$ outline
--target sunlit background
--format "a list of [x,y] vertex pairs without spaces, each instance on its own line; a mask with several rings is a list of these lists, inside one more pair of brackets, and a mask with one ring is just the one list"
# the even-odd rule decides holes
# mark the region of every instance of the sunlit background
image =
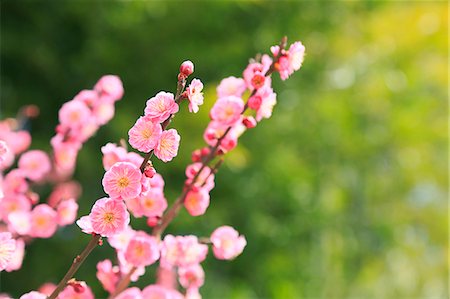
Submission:
[[[208,121],[208,111],[215,99],[215,87],[224,76],[240,76],[250,57],[266,52],[286,34],[291,41],[300,40],[306,45],[307,53],[303,68],[284,83],[275,75],[273,86],[279,97],[273,116],[242,137],[238,148],[231,153],[216,178],[216,187],[211,194],[212,203],[205,216],[193,218],[183,211],[166,232],[207,236],[219,225],[232,225],[246,236],[248,244],[244,253],[232,262],[216,261],[210,253],[205,263],[206,282],[200,293],[207,298],[447,298],[448,290],[448,146],[448,93],[448,2],[303,1],[299,2],[227,1],[156,1],[113,2],[107,1],[21,1],[3,0],[1,4],[1,118],[12,117],[22,105],[37,104],[41,109],[40,117],[32,122],[33,148],[49,150],[59,107],[82,89],[90,88],[104,74],[118,74],[124,82],[125,96],[116,106],[116,117],[85,145],[79,156],[76,177],[84,187],[79,215],[87,214],[93,202],[104,194],[100,182],[103,174],[100,147],[108,142],[118,142],[142,113],[146,100],[161,90],[175,92],[178,65],[187,58],[195,63],[195,76],[205,83],[206,102],[197,115],[189,114],[185,105],[173,123],[182,136],[181,151],[171,164],[155,162],[157,170],[166,178],[166,196],[171,203],[180,192],[191,151],[203,145],[202,132]],[[0,290],[16,296],[37,288],[45,282],[59,282],[75,256],[90,238],[73,225],[60,230],[52,239],[38,239],[28,246],[22,270],[0,275]],[[95,277],[95,265],[100,260],[112,256],[113,250],[106,244],[91,255],[75,277],[90,284],[98,299],[107,297]],[[151,266],[136,285],[142,287],[153,282],[154,270]],[[132,219],[133,226],[146,228],[142,221]]]

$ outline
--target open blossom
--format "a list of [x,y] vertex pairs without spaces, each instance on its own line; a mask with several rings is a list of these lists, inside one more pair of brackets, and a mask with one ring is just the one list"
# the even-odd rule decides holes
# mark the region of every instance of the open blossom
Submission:
[[8,218],[7,216],[8,229],[10,232],[14,232],[20,235],[27,235],[29,232],[31,228],[31,214],[29,211],[23,210],[20,210],[9,213]]
[[[252,90],[255,89],[255,76],[262,79],[261,76],[264,77],[266,72],[268,71],[272,62],[272,59],[266,54],[261,57],[261,62],[253,62],[249,64],[243,72],[243,77],[245,82],[246,82],[248,90]],[[270,86],[271,83],[270,78],[265,78],[263,84],[269,86]]]
[[75,221],[77,214],[78,209],[78,205],[75,200],[75,199],[71,198],[63,201],[58,204],[57,209],[57,223],[62,226],[71,224]]
[[73,101],[79,102],[83,102],[87,107],[91,108],[96,106],[97,104],[98,106],[99,98],[98,94],[96,91],[92,90],[81,90],[73,99]]
[[165,121],[172,114],[176,113],[179,109],[178,104],[174,100],[174,95],[171,93],[164,92],[160,92],[146,102],[146,107],[144,111],[146,117],[150,119],[156,123],[161,123]]
[[91,210],[89,217],[93,232],[94,232],[103,236],[108,237],[118,233],[124,230],[128,225],[130,220],[128,211],[124,202],[108,198],[103,198],[98,200],[97,200]]
[[188,192],[184,201],[184,205],[186,209],[189,213],[190,215],[195,216],[203,215],[208,207],[210,202],[210,197],[208,191],[202,188],[197,189],[199,190],[192,190]]
[[281,80],[285,80],[295,71],[299,70],[303,62],[305,53],[305,47],[301,42],[297,41],[291,45],[287,51],[283,50],[280,52],[279,46],[275,46],[271,47],[272,55],[276,56],[280,55],[276,64],[275,65],[275,69],[279,71]]
[[16,239],[16,247],[7,266],[5,270],[8,272],[19,270],[21,268],[25,253],[25,243],[22,239],[18,238],[20,239]]
[[40,150],[30,150],[21,156],[18,162],[19,169],[23,170],[25,176],[29,178],[30,180],[37,181],[43,178],[51,169],[51,165],[50,160],[47,154]]
[[199,110],[199,106],[203,104],[204,97],[202,92],[203,88],[203,83],[198,79],[193,79],[190,84],[186,89],[187,95],[189,102],[189,103],[188,107],[190,112],[192,112],[197,113]]
[[[117,259],[119,264],[120,272],[122,273],[126,273],[130,272],[130,270],[134,268],[133,264],[130,263],[126,260],[124,251],[117,251]],[[140,276],[141,276],[146,273],[145,272],[145,266],[138,266],[129,279],[134,282],[138,280]]]
[[142,294],[140,289],[136,287],[130,287],[132,288],[128,288],[122,292],[118,295],[117,295],[116,299],[143,299]]
[[8,265],[12,258],[13,253],[16,248],[16,242],[12,237],[11,233],[7,232],[1,232],[0,235],[0,271],[4,270]]
[[5,196],[0,202],[0,215],[2,219],[6,222],[8,221],[8,216],[12,213],[18,211],[25,211],[27,212],[31,210],[31,204],[28,198],[25,196],[21,194],[16,194],[18,195],[9,196],[11,195],[5,195]]
[[175,289],[169,289],[159,285],[155,284],[154,285],[150,285],[143,289],[142,292],[142,298],[147,299],[182,299],[185,297]]
[[95,84],[94,89],[103,97],[101,98],[106,98],[107,100],[116,101],[122,98],[124,92],[123,85],[119,77],[114,75],[106,75],[102,77],[101,77],[97,83]]
[[129,131],[128,133],[129,137],[129,142],[132,147],[142,152],[147,153],[155,148],[161,136],[162,130],[161,124],[157,122],[153,122],[150,118],[144,117],[140,117]]
[[199,243],[197,237],[192,235],[184,236],[174,236],[169,234],[165,236],[162,246],[161,251],[161,264],[166,267],[175,266],[188,266],[193,264],[197,264],[203,261],[206,257],[208,250],[207,245]]
[[205,274],[203,268],[199,265],[201,264],[195,264],[185,267],[180,267],[178,270],[178,274],[180,285],[187,289],[190,288],[197,288],[201,287],[204,283],[204,278]]
[[213,245],[213,252],[216,258],[220,259],[224,259],[228,260],[233,259],[241,253],[246,245],[246,241],[245,237],[239,235],[239,233],[233,228],[229,226],[221,226],[215,230],[212,234],[210,238]]
[[59,111],[59,121],[62,126],[75,129],[82,127],[91,116],[91,111],[85,103],[81,101],[76,101],[72,100],[63,104],[63,105]]
[[163,193],[159,189],[153,188],[138,198],[141,208],[142,214],[148,217],[162,216],[163,213],[167,207],[167,201],[165,198]]
[[259,89],[258,90],[254,96],[255,97],[260,97],[261,101],[261,103],[259,107],[256,112],[256,120],[259,121],[263,119],[261,118],[270,118],[272,114],[273,109],[277,102],[276,97],[276,93],[273,92],[272,88],[268,87],[264,87]]
[[40,204],[35,206],[31,213],[31,228],[28,234],[32,237],[41,238],[48,238],[52,236],[56,232],[57,228],[57,215],[56,211],[52,209],[49,205],[45,204]]
[[30,292],[22,295],[19,299],[47,299],[47,296],[39,292],[33,291]]
[[238,97],[234,96],[226,96],[228,97],[219,98],[216,102],[212,108],[210,112],[211,119],[225,126],[231,126],[240,120],[241,113],[243,112],[244,107],[244,103],[242,99]]
[[142,232],[143,233],[137,233],[129,242],[125,252],[125,258],[127,262],[137,267],[142,266],[147,266],[152,264],[156,262],[159,258],[159,246],[157,241],[155,237],[146,234]]
[[177,154],[180,141],[180,136],[175,129],[170,129],[162,132],[161,137],[154,151],[155,155],[161,160],[165,162],[171,161]]
[[105,174],[102,181],[103,186],[105,191],[111,198],[116,199],[128,199],[136,197],[141,193],[141,185],[142,175],[139,169],[134,164],[127,162],[118,162],[111,167]]
[[218,86],[216,90],[217,90],[217,94],[218,98],[220,98],[228,96],[234,96],[241,97],[247,88],[245,81],[241,78],[237,78],[233,76],[230,76],[230,77],[223,79]]
[[46,296],[50,296],[55,289],[56,289],[56,285],[54,283],[48,282],[46,283],[45,283],[38,288],[38,292],[39,292],[46,295]]
[[102,261],[98,262],[96,267],[97,269],[96,276],[97,278],[101,283],[104,289],[110,293],[112,293],[115,291],[117,282],[119,281],[120,275],[120,271],[118,266],[113,266],[111,261],[107,259]]
[[124,230],[108,238],[108,243],[114,248],[118,251],[120,251],[124,252],[126,249],[131,238],[135,235],[136,231],[131,228],[131,226],[127,226]]
[[0,141],[0,164],[1,164],[5,161],[7,157],[6,157],[10,150],[5,141],[1,140]]

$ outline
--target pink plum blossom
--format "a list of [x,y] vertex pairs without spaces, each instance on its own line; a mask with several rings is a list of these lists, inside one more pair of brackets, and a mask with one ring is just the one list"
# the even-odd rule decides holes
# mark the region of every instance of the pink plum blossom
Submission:
[[127,226],[124,230],[108,238],[108,243],[114,248],[118,251],[125,251],[131,238],[135,235],[136,231],[134,230],[129,226]]
[[19,169],[23,170],[26,177],[27,177],[31,180],[36,181],[41,180],[51,169],[51,163],[49,158],[47,154],[40,150],[31,150],[21,155],[18,163]]
[[122,98],[124,92],[123,85],[119,77],[114,75],[106,75],[102,77],[101,77],[97,83],[95,84],[94,89],[103,97],[101,98],[106,97],[107,99],[111,99],[112,101],[116,101]]
[[193,235],[183,236],[176,236],[170,235],[166,235],[163,241],[161,249],[161,261],[162,265],[166,266],[181,266],[183,267],[202,262],[206,257],[208,250],[207,245],[201,244],[198,241],[197,237]]
[[2,164],[7,159],[7,155],[10,151],[10,150],[5,141],[1,140],[0,141],[0,164]]
[[[118,251],[117,253],[117,257],[121,273],[126,273],[131,272],[129,271],[135,267],[136,266],[134,266],[126,260],[124,251]],[[130,278],[131,281],[136,281],[140,278],[139,277],[145,274],[145,266],[138,266],[133,273]]]
[[10,272],[18,270],[22,267],[22,263],[24,258],[25,252],[25,242],[24,242],[22,238],[16,239],[16,247],[7,266],[5,270],[8,272]]
[[54,283],[48,282],[46,283],[45,283],[38,288],[38,292],[39,292],[48,296],[50,296],[52,292],[56,289],[56,285]]
[[178,104],[174,100],[174,95],[171,93],[163,92],[159,92],[156,96],[151,98],[146,102],[146,106],[144,111],[145,117],[152,120],[152,122],[161,123],[168,119],[170,115],[175,114],[179,109]]
[[91,234],[94,233],[94,229],[92,228],[92,224],[89,215],[85,215],[87,216],[82,216],[80,219],[76,221],[76,224],[83,230],[81,231],[87,234]]
[[19,299],[47,299],[47,296],[43,294],[36,291],[32,291],[28,293],[22,295]]
[[219,98],[216,102],[212,108],[210,112],[211,119],[225,126],[231,126],[238,122],[240,118],[244,108],[244,103],[242,99],[238,97],[234,96],[226,96],[228,97]]
[[45,204],[40,204],[35,206],[31,213],[31,228],[29,234],[31,237],[40,238],[48,238],[52,236],[56,232],[57,226],[57,212],[50,207],[49,205]]
[[140,203],[142,214],[148,217],[162,216],[163,213],[167,207],[167,201],[164,196],[161,190],[155,188],[148,191],[148,192],[142,195],[138,199]]
[[197,288],[201,287],[204,283],[204,278],[205,274],[203,268],[198,264],[194,264],[192,265],[178,268],[178,274],[180,285],[187,289],[190,288]]
[[161,160],[165,162],[171,161],[177,154],[180,141],[180,136],[175,129],[170,129],[162,132],[161,137],[154,151],[155,155]]
[[31,214],[29,211],[23,210],[20,210],[9,213],[7,218],[8,228],[9,231],[14,232],[20,235],[26,235],[29,233],[31,226]]
[[152,264],[156,262],[159,258],[159,248],[158,243],[155,237],[146,234],[142,232],[135,235],[129,242],[125,252],[125,258],[127,262],[137,267],[142,266],[147,266]]
[[132,287],[125,290],[118,295],[117,295],[116,299],[143,299],[142,294],[140,289],[136,287]]
[[[267,55],[263,55],[263,58],[261,63],[257,62],[253,62],[249,64],[246,68],[243,73],[243,78],[247,85],[247,88],[252,91],[254,89],[254,85],[252,82],[254,78],[255,75],[262,76],[266,75],[265,74],[269,69],[270,65],[272,61]],[[264,84],[271,84],[270,80],[265,80]]]
[[142,152],[147,153],[155,148],[161,136],[162,132],[162,128],[160,124],[152,121],[152,120],[146,117],[140,117],[129,131],[128,133],[129,137],[129,142],[132,147]]
[[[194,186],[200,188],[207,190],[208,192],[213,189],[214,185],[214,175],[215,174],[211,173],[211,169],[207,166],[205,166],[197,177]],[[185,173],[188,179],[187,179],[186,183],[189,184],[191,183],[194,177],[195,177],[202,167],[202,163],[197,162],[187,166]]]
[[243,250],[246,245],[246,240],[244,236],[239,236],[239,233],[233,228],[229,226],[221,226],[215,230],[212,234],[210,238],[213,245],[213,252],[216,258],[228,260],[233,259],[243,252]]
[[93,90],[81,90],[73,99],[73,101],[77,102],[81,102],[85,104],[87,107],[91,108],[96,106],[97,104],[98,106],[99,97],[97,92]]
[[254,96],[255,97],[260,97],[261,99],[261,104],[257,110],[256,115],[256,120],[261,122],[262,118],[270,118],[272,114],[273,109],[277,102],[276,97],[276,93],[273,92],[272,88],[268,87],[264,87],[259,89],[258,90]]
[[97,200],[91,210],[89,217],[92,226],[93,232],[94,232],[103,236],[108,237],[121,232],[128,226],[130,220],[128,211],[126,210],[126,206],[124,202],[108,198],[103,198],[98,200]]
[[16,242],[12,237],[11,233],[9,232],[0,232],[0,271],[2,271],[7,268],[8,265],[12,258],[14,252],[16,248]]
[[6,194],[4,198],[0,201],[0,215],[2,219],[6,222],[8,221],[8,216],[12,213],[18,211],[22,211],[29,212],[31,209],[31,204],[27,197],[22,194],[12,195],[10,195]]
[[173,289],[169,289],[159,285],[150,285],[143,289],[142,292],[142,298],[145,299],[183,299],[184,297],[177,291]]
[[202,188],[201,188],[197,190],[192,190],[188,192],[184,201],[184,205],[189,214],[193,216],[199,216],[204,214],[209,205],[210,201],[210,199],[208,191]]
[[71,224],[75,221],[77,214],[78,209],[78,205],[75,200],[76,199],[70,198],[72,199],[65,200],[59,203],[57,207],[57,221],[58,225],[62,226]]
[[247,88],[245,81],[241,78],[237,78],[233,76],[230,76],[230,77],[223,79],[217,87],[217,94],[218,98],[220,98],[228,96],[232,96],[241,97]]
[[193,79],[190,84],[186,89],[187,96],[189,101],[189,111],[192,112],[197,113],[199,110],[199,106],[203,104],[204,97],[202,92],[203,88],[203,83],[198,79]]
[[118,266],[113,266],[111,261],[107,259],[102,261],[98,262],[96,267],[97,269],[96,276],[102,285],[102,286],[105,290],[111,294],[115,291],[117,282],[119,281],[120,275],[120,270]]
[[100,125],[104,125],[110,121],[114,116],[115,112],[115,108],[113,104],[108,102],[103,102],[98,104],[93,108],[92,112],[93,120],[94,118],[96,124],[100,126]]
[[116,199],[124,199],[122,200],[133,198],[137,196],[141,193],[141,186],[142,174],[138,168],[134,164],[127,162],[118,162],[112,166],[104,175],[102,182],[105,191],[111,198]]
[[102,161],[105,171],[109,170],[116,162],[124,161],[123,160],[127,153],[126,149],[115,144],[111,143],[108,143],[100,149],[103,155],[102,160]]
[[73,100],[63,104],[63,105],[59,111],[59,121],[62,126],[75,129],[81,128],[85,123],[91,116],[91,111],[84,102],[80,101],[73,101]]
[[5,194],[21,194],[26,193],[29,187],[27,182],[26,180],[25,173],[23,170],[17,169],[13,169],[8,172],[4,178],[3,187],[4,185],[4,190]]
[[69,181],[61,183],[60,183],[54,186],[53,190],[47,200],[47,201],[50,206],[54,208],[61,202],[68,199],[72,199],[76,200],[81,194],[81,187],[79,183],[75,181]]
[[301,42],[297,41],[290,46],[288,50],[280,50],[278,45],[270,48],[274,56],[280,56],[275,64],[275,69],[279,72],[281,80],[286,80],[293,72],[299,70],[303,62],[305,53],[305,47]]
[[198,288],[191,287],[193,288],[189,288],[186,290],[185,299],[202,299],[202,297],[200,293]]

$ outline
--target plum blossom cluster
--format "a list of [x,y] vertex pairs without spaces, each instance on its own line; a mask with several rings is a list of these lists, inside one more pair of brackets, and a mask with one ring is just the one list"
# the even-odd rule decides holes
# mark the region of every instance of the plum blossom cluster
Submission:
[[[57,134],[51,141],[53,152],[49,154],[42,150],[30,148],[32,141],[30,133],[22,128],[26,122],[40,113],[36,106],[27,106],[21,109],[19,116],[15,119],[11,118],[0,122],[0,271],[12,271],[17,270],[21,267],[25,252],[25,245],[35,238],[49,238],[53,236],[59,227],[70,225],[76,220],[78,208],[77,200],[81,192],[81,188],[76,181],[71,180],[71,175],[74,169],[77,152],[85,141],[94,134],[97,129],[111,119],[114,113],[114,102],[120,99],[123,93],[122,83],[118,77],[109,75],[101,78],[95,86],[94,90],[83,90],[73,99],[62,106],[59,112],[59,124],[56,129]],[[47,198],[41,198],[40,194],[34,191],[39,185],[50,185],[52,190]]]
[[[128,130],[128,142],[135,151],[129,151],[124,143],[119,144],[109,143],[101,148],[104,173],[102,184],[106,196],[95,201],[89,214],[78,219],[77,224],[83,232],[92,235],[90,242],[82,253],[76,257],[64,278],[58,284],[48,283],[20,297],[25,299],[42,298],[93,298],[93,292],[84,281],[77,281],[74,277],[75,272],[90,252],[105,239],[114,250],[116,258],[99,261],[96,266],[96,277],[110,298],[172,298],[201,299],[200,289],[206,280],[202,264],[207,258],[210,248],[214,257],[221,260],[233,260],[242,253],[247,243],[246,239],[233,227],[226,225],[214,229],[208,237],[164,234],[166,228],[183,208],[192,216],[205,215],[212,199],[211,192],[215,185],[215,176],[224,160],[224,156],[237,146],[239,137],[247,130],[256,127],[260,121],[271,117],[277,99],[272,87],[271,75],[277,71],[283,81],[302,66],[305,48],[299,41],[287,47],[287,40],[283,39],[280,45],[271,47],[271,55],[263,55],[257,60],[251,60],[240,77],[231,76],[222,80],[217,88],[217,99],[209,113],[210,121],[203,135],[207,146],[195,150],[192,154],[192,163],[185,168],[186,179],[180,196],[170,204],[164,194],[164,179],[153,166],[151,160],[153,156],[164,162],[169,162],[177,156],[181,138],[175,128],[168,128],[173,118],[178,113],[183,102],[187,102],[189,112],[197,113],[203,103],[203,83],[194,77],[188,85],[188,78],[194,71],[194,64],[188,60],[181,64],[178,76],[176,93],[161,91],[146,101],[143,113]],[[22,164],[32,170],[32,179],[28,174],[27,179],[37,181],[45,177],[45,172],[55,172],[53,164],[57,165],[56,176],[60,177],[71,173],[75,164],[73,158],[83,142],[94,133],[97,127],[111,118],[114,107],[112,103],[123,95],[123,90],[114,77],[108,76],[96,83],[94,90],[82,92],[60,112],[60,124],[52,143],[55,153],[53,162],[47,157],[50,167],[42,169],[33,164],[33,159],[26,159]],[[19,241],[10,232],[0,233],[0,267],[7,264]],[[128,285],[138,280],[153,264],[157,270],[157,280],[142,289]],[[137,230],[133,228],[134,218],[146,218],[149,230]],[[0,143],[0,157],[7,161],[9,149]],[[64,149],[65,144],[74,146],[75,154]],[[40,214],[51,213],[41,207]],[[53,200],[57,205],[68,201]]]

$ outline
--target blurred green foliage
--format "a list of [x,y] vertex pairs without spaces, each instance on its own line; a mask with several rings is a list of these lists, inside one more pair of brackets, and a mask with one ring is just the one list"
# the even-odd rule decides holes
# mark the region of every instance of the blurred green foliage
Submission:
[[[85,145],[79,157],[76,177],[84,187],[79,216],[87,214],[94,200],[102,196],[101,180],[102,174],[100,147],[109,141],[118,142],[142,113],[146,99],[161,90],[174,91],[179,64],[187,58],[195,62],[195,75],[205,83],[206,103],[197,115],[189,114],[184,106],[173,123],[182,136],[180,155],[170,164],[156,162],[157,169],[166,179],[166,196],[172,202],[180,192],[191,151],[203,144],[202,133],[208,121],[208,110],[215,99],[215,87],[222,78],[232,75],[239,77],[249,58],[259,52],[264,53],[285,34],[292,41],[301,39],[308,49],[303,68],[284,83],[275,75],[274,85],[279,101],[272,118],[244,135],[238,148],[230,154],[216,178],[216,188],[211,192],[212,204],[204,217],[192,218],[184,210],[168,229],[170,233],[209,235],[215,227],[225,224],[233,225],[248,238],[248,247],[234,262],[217,261],[210,255],[205,263],[206,283],[201,292],[207,298],[442,298],[447,295],[448,237],[447,213],[448,153],[447,143],[448,15],[447,2],[341,2],[319,1],[284,2],[280,1],[179,1],[3,1],[1,7],[1,118],[14,116],[21,106],[32,103],[41,106],[41,116],[32,122],[33,148],[49,149],[49,139],[54,133],[59,107],[82,89],[91,87],[102,74],[118,74],[124,82],[125,96],[116,106],[116,117]],[[22,270],[11,273],[1,273],[0,290],[18,296],[49,281],[56,282],[63,276],[75,254],[83,248],[89,238],[74,225],[61,230],[51,240],[36,240],[28,246]],[[107,244],[91,255],[76,276],[91,285],[99,299],[106,296],[95,277],[96,262],[113,254]],[[154,274],[149,270],[138,286],[149,285]],[[144,228],[142,221],[133,220],[133,224]]]

